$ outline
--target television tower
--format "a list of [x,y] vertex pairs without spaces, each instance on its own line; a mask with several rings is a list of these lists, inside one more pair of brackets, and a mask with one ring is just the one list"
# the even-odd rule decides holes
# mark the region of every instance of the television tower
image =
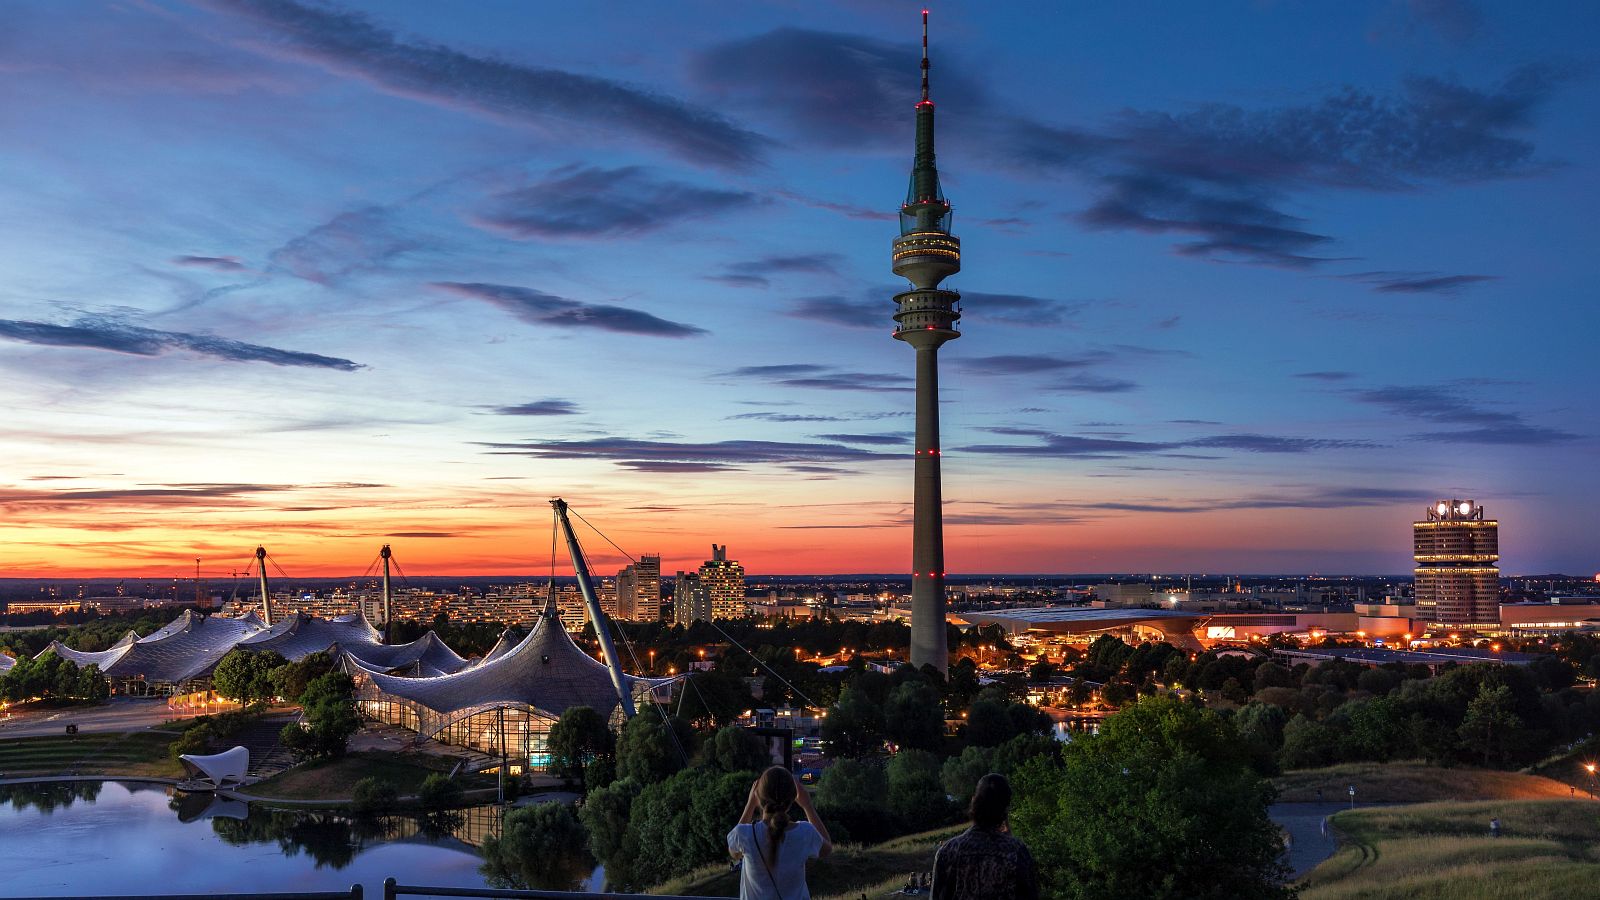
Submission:
[[938,287],[944,279],[960,270],[960,241],[950,233],[952,210],[940,187],[934,151],[934,104],[929,95],[929,63],[927,47],[927,13],[924,9],[920,100],[916,105],[915,157],[907,197],[900,211],[900,234],[893,243],[892,272],[909,280],[911,288],[896,295],[895,338],[911,345],[916,351],[915,449],[912,602],[910,663],[918,668],[928,664],[946,673],[948,661],[941,491],[937,351],[942,344],[961,335],[955,328],[960,316],[959,293]]

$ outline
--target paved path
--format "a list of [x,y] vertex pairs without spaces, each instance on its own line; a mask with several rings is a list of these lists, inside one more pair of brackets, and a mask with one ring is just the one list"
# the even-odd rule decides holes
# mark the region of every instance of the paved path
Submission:
[[22,712],[0,721],[0,740],[24,737],[65,735],[66,724],[77,724],[80,734],[142,731],[161,725],[169,720],[190,718],[202,712],[170,709],[164,698],[114,698],[102,705]]
[[[1293,872],[1292,879],[1297,880],[1303,877],[1319,864],[1333,855],[1339,847],[1339,843],[1331,827],[1326,825],[1326,819],[1335,813],[1352,808],[1347,802],[1289,802],[1275,804],[1268,808],[1271,819],[1288,833],[1290,845],[1285,860]],[[1396,805],[1392,804],[1357,804],[1356,808],[1365,808]]]

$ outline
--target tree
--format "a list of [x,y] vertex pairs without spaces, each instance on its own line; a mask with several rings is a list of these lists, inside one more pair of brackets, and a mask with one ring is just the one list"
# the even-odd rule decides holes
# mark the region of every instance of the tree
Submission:
[[1252,702],[1237,712],[1234,718],[1235,728],[1255,759],[1258,770],[1268,774],[1275,774],[1278,768],[1276,762],[1277,753],[1283,742],[1283,732],[1289,716],[1282,708],[1259,702]]
[[213,687],[220,696],[236,699],[242,705],[271,697],[274,690],[272,671],[287,664],[285,658],[273,651],[252,652],[248,650],[236,648],[223,657],[214,670],[212,677]]
[[880,760],[847,758],[838,760],[824,770],[815,790],[814,799],[818,810],[829,824],[836,822],[844,826],[845,836],[834,835],[835,840],[843,841],[847,835],[849,840],[870,843],[893,836],[894,830],[884,813],[888,800],[888,782],[885,769]]
[[1007,704],[988,698],[983,698],[975,701],[969,706],[966,729],[966,736],[969,744],[980,746],[996,746],[1010,739],[1016,732],[1012,721],[1008,713]]
[[1153,900],[1273,900],[1294,896],[1280,857],[1282,837],[1266,813],[1273,787],[1255,773],[1234,729],[1219,714],[1167,697],[1151,696],[1104,720],[1099,735],[1082,735],[1064,746],[1060,768],[1040,757],[1024,766],[1014,779],[1016,798],[1011,818],[1012,831],[1030,847],[1040,870],[1040,883],[1052,898],[1138,897]]
[[1100,698],[1105,704],[1115,707],[1120,707],[1137,697],[1137,693],[1131,686],[1119,681],[1110,681],[1103,686],[1100,693]]
[[1033,734],[1020,734],[994,748],[992,771],[1005,775],[1009,777],[1034,758],[1042,758],[1050,765],[1059,765],[1061,761],[1060,753],[1064,743],[1050,736]]
[[278,667],[272,671],[270,677],[273,694],[290,702],[298,703],[308,684],[313,680],[334,670],[334,662],[332,656],[326,651],[307,655],[301,659]]
[[1252,693],[1259,692],[1264,689],[1273,687],[1284,688],[1294,687],[1294,678],[1289,669],[1275,662],[1269,661],[1256,667],[1252,674]]
[[908,826],[925,828],[942,823],[950,818],[950,803],[942,784],[942,766],[939,757],[929,751],[916,749],[905,749],[891,757],[887,766],[888,806]]
[[593,859],[589,852],[586,833],[571,805],[558,802],[541,802],[513,809],[505,815],[500,836],[486,837],[482,850],[489,880],[526,889],[571,890],[577,888],[592,869]]
[[982,689],[978,678],[976,663],[969,657],[963,657],[950,665],[949,678],[945,686],[945,695],[947,704],[952,711],[958,712],[966,709],[972,700]]
[[1516,744],[1525,725],[1515,711],[1516,704],[1510,687],[1506,685],[1493,686],[1483,682],[1477,696],[1470,701],[1458,733],[1467,752],[1482,753],[1484,766],[1505,761]]
[[1130,682],[1141,683],[1164,672],[1165,667],[1171,659],[1177,658],[1188,661],[1185,653],[1167,642],[1142,642],[1130,654],[1124,666],[1124,675]]
[[903,748],[916,748],[926,750],[937,750],[942,746],[944,738],[944,712],[939,692],[923,680],[904,682],[891,692],[884,707],[885,731],[888,738]]
[[649,785],[662,781],[685,767],[687,754],[693,750],[693,732],[686,722],[675,717],[669,718],[670,725],[663,722],[661,716],[640,714],[629,719],[623,728],[616,745],[617,778],[630,779],[642,785]]
[[718,730],[706,745],[706,760],[712,767],[724,772],[736,772],[761,771],[773,764],[767,747],[761,739],[746,729],[735,726],[728,726]]
[[1335,761],[1339,737],[1338,733],[1329,726],[1309,718],[1303,714],[1297,714],[1283,727],[1283,741],[1278,756],[1279,765],[1284,769],[1313,768],[1327,765]]
[[612,860],[623,845],[624,834],[627,828],[633,802],[642,789],[638,781],[623,778],[603,787],[591,788],[579,810],[579,816],[588,834],[590,849],[599,860],[610,868],[613,864]]
[[565,710],[549,730],[547,746],[550,757],[550,769],[569,780],[582,780],[587,764],[598,757],[609,756],[615,752],[616,740],[604,718],[590,706],[574,706]]
[[99,700],[109,695],[109,685],[96,665],[92,664],[81,668],[53,652],[34,658],[21,657],[0,679],[0,699],[13,702],[24,701],[33,698]]
[[882,752],[886,724],[884,710],[871,700],[863,690],[853,685],[845,688],[836,704],[829,709],[821,730],[826,753],[831,756],[852,758]]
[[330,672],[315,679],[308,684],[302,696],[303,722],[286,725],[280,734],[280,741],[298,758],[337,757],[345,752],[350,738],[361,726],[354,705],[354,684],[350,676],[340,672]]
[[1113,673],[1119,672],[1135,651],[1119,638],[1108,634],[1101,634],[1089,647],[1086,654],[1087,660],[1094,665],[1106,668]]
[[633,802],[622,848],[611,860],[622,865],[608,866],[608,880],[633,888],[646,887],[707,864],[727,859],[725,836],[731,824],[736,821],[747,796],[754,773],[723,773],[707,768],[684,769],[659,783],[646,786]]
[[987,774],[997,771],[994,765],[995,748],[975,746],[967,746],[959,756],[949,757],[944,763],[941,770],[941,784],[945,793],[959,804],[970,798],[978,780]]

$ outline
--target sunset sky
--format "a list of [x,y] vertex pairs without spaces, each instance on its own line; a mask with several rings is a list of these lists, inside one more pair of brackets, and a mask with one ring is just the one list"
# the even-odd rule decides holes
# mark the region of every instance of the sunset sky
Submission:
[[[894,2],[617,3],[69,0],[6,4],[0,42],[0,390],[0,576],[177,574],[232,571],[262,542],[289,575],[359,574],[386,542],[409,574],[545,572],[550,560],[550,496],[562,496],[631,553],[661,551],[666,572],[696,566],[720,542],[753,573],[904,572],[909,565],[911,350],[892,339],[889,249],[910,166],[920,5]],[[1435,497],[1474,497],[1500,520],[1506,573],[1600,571],[1600,314],[1596,308],[1600,139],[1600,4],[1390,3],[939,3],[931,14],[941,173],[964,247],[962,338],[941,351],[949,572],[1409,572],[1409,525]],[[621,557],[585,536],[602,572]]]

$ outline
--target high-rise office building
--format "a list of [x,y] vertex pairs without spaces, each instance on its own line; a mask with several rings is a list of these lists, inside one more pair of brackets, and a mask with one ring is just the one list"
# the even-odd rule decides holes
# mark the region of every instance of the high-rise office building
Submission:
[[712,616],[710,595],[707,591],[697,572],[687,572],[679,571],[676,576],[674,588],[674,622],[679,625],[688,626],[696,621],[709,620]]
[[1414,586],[1418,615],[1432,626],[1449,629],[1484,630],[1499,626],[1498,521],[1486,518],[1483,508],[1471,500],[1441,500],[1429,509],[1424,520],[1414,522]]
[[645,554],[635,563],[628,565],[618,573],[616,581],[617,616],[625,620],[642,621],[657,621],[660,617],[661,604],[660,585],[660,555]]
[[910,663],[919,668],[929,664],[944,673],[948,662],[940,457],[937,349],[944,343],[960,336],[955,326],[960,317],[959,294],[939,287],[943,279],[960,271],[960,240],[951,233],[952,208],[942,192],[935,160],[934,137],[934,103],[930,98],[926,11],[924,11],[921,98],[916,105],[915,155],[907,197],[899,212],[900,233],[892,245],[892,272],[910,282],[910,288],[895,295],[895,337],[915,348],[915,432]]
[[749,615],[745,598],[745,571],[737,561],[727,559],[727,546],[713,544],[713,558],[702,564],[699,570],[699,582],[709,597],[711,619],[743,618]]

